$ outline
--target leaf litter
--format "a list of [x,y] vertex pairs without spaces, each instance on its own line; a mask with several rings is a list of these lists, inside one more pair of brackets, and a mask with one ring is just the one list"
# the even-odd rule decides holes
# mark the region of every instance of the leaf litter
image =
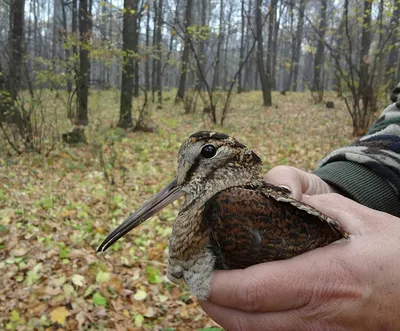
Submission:
[[236,96],[226,127],[214,126],[197,114],[185,115],[171,103],[165,103],[163,110],[153,110],[152,117],[159,128],[156,134],[124,132],[117,129],[110,129],[118,115],[115,107],[104,94],[95,94],[103,108],[98,114],[90,113],[102,125],[100,129],[88,126],[89,145],[73,148],[61,146],[47,158],[33,154],[11,157],[0,153],[0,271],[2,275],[0,291],[0,330],[48,330],[53,329],[78,330],[218,330],[218,325],[209,319],[188,291],[169,282],[165,276],[169,237],[173,221],[179,209],[181,201],[176,202],[120,240],[105,253],[99,254],[95,251],[109,231],[165,184],[174,176],[178,149],[183,140],[191,133],[207,129],[222,131],[235,137],[252,149],[262,158],[265,171],[279,164],[293,165],[306,170],[313,169],[321,158],[331,150],[350,142],[351,125],[341,100],[334,100],[339,107],[329,111],[322,105],[310,105],[307,94],[296,94],[295,102],[288,97],[274,95],[275,105],[270,108],[259,107],[261,97],[257,91]]

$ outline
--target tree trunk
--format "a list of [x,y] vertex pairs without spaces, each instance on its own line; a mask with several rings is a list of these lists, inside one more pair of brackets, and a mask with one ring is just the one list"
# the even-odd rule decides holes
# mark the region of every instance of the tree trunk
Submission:
[[285,89],[286,91],[291,90],[293,77],[293,73],[295,64],[296,52],[296,46],[294,34],[294,4],[292,1],[290,4],[289,2],[290,22],[290,26],[291,46],[291,56],[289,72],[287,83]]
[[293,91],[297,91],[297,83],[298,78],[299,64],[301,53],[301,47],[303,35],[304,16],[305,8],[305,0],[300,0],[299,13],[298,23],[297,27],[295,43],[295,48],[293,68],[293,85],[292,89]]
[[158,97],[158,102],[161,106],[162,102],[162,47],[162,36],[163,14],[163,0],[158,0],[157,22],[156,35],[156,47],[157,53],[156,51],[157,56],[156,65],[156,86]]
[[[256,52],[252,52],[254,53],[250,55],[250,57],[249,61],[245,64],[245,73],[246,73],[244,78],[243,87],[245,89],[251,90],[252,86],[252,84],[250,81],[251,75],[253,71],[252,68],[253,70],[254,57],[256,57]],[[248,53],[250,49],[250,42],[249,42],[251,34],[250,31],[251,31],[250,22],[247,22],[246,27],[246,38],[245,43],[246,53]],[[252,4],[252,0],[248,0],[248,5],[247,12],[249,13],[251,12]]]
[[81,125],[85,126],[88,125],[88,94],[90,71],[89,49],[90,43],[90,33],[89,29],[90,23],[90,11],[91,9],[89,5],[88,0],[79,0],[79,28],[80,42],[79,61],[80,59],[79,67],[79,71],[77,91],[78,103],[77,116],[75,122],[76,125]]
[[396,87],[399,82],[400,78],[400,71],[398,71],[400,67],[400,58],[399,54],[400,50],[400,37],[399,39],[400,33],[400,3],[398,0],[394,0],[394,5],[395,9],[392,16],[390,24],[392,29],[392,33],[390,45],[392,47],[390,51],[386,68],[386,80],[388,83],[388,90],[391,91],[395,87]]
[[150,46],[150,7],[149,7],[145,10],[147,10],[146,17],[146,35],[145,40],[146,46],[146,50],[147,56],[146,54],[145,69],[145,88],[147,92],[150,88],[150,58],[149,54]]
[[319,103],[323,101],[324,91],[324,83],[321,79],[321,70],[323,66],[324,62],[324,50],[325,42],[326,20],[327,0],[321,0],[319,33],[317,49],[314,60],[314,73],[313,88],[313,92],[316,92],[317,94],[315,101]]
[[[139,35],[141,20],[141,16],[140,16],[136,13],[135,13],[135,17],[136,21],[135,29],[136,29],[133,37],[134,39],[134,55],[135,53],[134,62],[134,97],[139,97],[140,85],[140,70],[139,66],[140,60],[137,55],[138,55],[139,43]],[[135,12],[139,8],[136,7]]]
[[132,108],[134,73],[134,58],[133,54],[135,49],[135,40],[137,37],[136,18],[137,0],[124,0],[123,27],[123,52],[124,54],[122,68],[122,81],[120,99],[120,115],[118,125],[118,127],[125,129],[133,127],[132,112]]
[[30,141],[31,132],[29,123],[27,121],[31,119],[24,120],[19,108],[15,105],[21,88],[22,74],[22,68],[24,68],[23,59],[25,51],[24,44],[24,12],[25,0],[15,0],[10,2],[10,42],[9,67],[9,73],[6,81],[1,81],[0,88],[5,89],[0,95],[0,123],[6,120],[15,124],[18,128],[19,132],[23,138],[26,138]]
[[272,57],[271,78],[271,86],[272,90],[276,90],[277,82],[276,84],[276,79],[277,73],[276,75],[277,57],[279,45],[278,42],[279,33],[280,19],[282,14],[281,10],[279,14],[279,20],[278,18],[277,7],[278,1],[275,2],[274,13],[274,30],[273,34],[272,51]]
[[[54,77],[57,77],[57,68],[56,64],[57,52],[57,24],[57,20],[59,8],[59,0],[53,0],[53,10],[52,31],[52,42],[51,55],[53,67],[53,73]],[[51,79],[50,82],[50,87],[51,89],[55,88],[59,88],[58,84],[54,84],[54,83]]]
[[[64,56],[64,60],[67,64],[68,63],[70,58],[70,48],[64,46],[67,41],[68,33],[67,15],[66,12],[66,5],[64,1],[65,0],[60,0],[60,3],[62,11],[62,17],[63,35],[64,41],[63,39]],[[72,80],[69,78],[67,78],[67,82],[66,87],[68,93],[72,93]]]
[[363,107],[366,113],[368,112],[368,108],[372,99],[372,95],[373,91],[369,82],[369,52],[371,41],[371,24],[372,0],[364,0],[364,11],[363,20],[361,41],[360,64],[360,76],[359,89],[361,98],[363,103]]
[[[239,68],[241,67],[244,60],[245,42],[245,22],[246,18],[245,13],[245,1],[243,0],[241,2],[241,32],[240,47],[239,64]],[[242,90],[242,69],[239,73],[238,78],[238,84],[237,93],[241,94]]]
[[[224,34],[226,33],[226,37],[224,53],[224,61],[223,66],[224,70],[224,74],[222,82],[222,86],[223,90],[226,90],[226,88],[228,81],[228,54],[230,38],[232,27],[231,23],[227,25],[227,30]],[[232,14],[233,10],[232,9],[232,5],[231,7],[230,5],[229,10],[227,17],[227,22],[231,22],[232,18]]]
[[[168,61],[169,61],[174,49],[173,49],[176,32],[176,23],[178,19],[179,15],[179,10],[180,0],[177,0],[175,9],[174,22],[171,28],[171,36],[169,42],[169,47],[167,57],[162,71],[162,75],[164,76],[165,70],[169,65]],[[170,75],[171,77],[170,71],[169,73],[165,75],[165,86],[169,87],[175,83],[170,83],[171,78]]]
[[[77,17],[78,9],[77,4],[77,0],[72,0],[72,31],[73,39],[72,50],[74,59],[76,59],[78,56],[78,46],[77,48],[78,40],[77,36],[78,34]],[[78,75],[77,68],[74,69],[76,69],[75,71],[76,75]]]
[[262,5],[262,0],[257,0],[256,13],[256,20],[257,42],[257,68],[259,72],[259,76],[261,84],[263,96],[263,106],[272,106],[272,100],[269,79],[265,70],[264,63],[264,54],[262,28],[263,24],[262,23],[262,11],[261,13]]
[[223,23],[224,25],[224,0],[220,0],[220,6],[219,27],[219,32],[217,48],[216,55],[216,59],[214,69],[214,75],[213,90],[221,85],[220,78],[220,73],[221,53],[221,49],[223,44],[224,38]]
[[267,91],[269,91],[269,95],[271,95],[272,68],[273,58],[273,33],[275,20],[276,8],[277,0],[271,0],[271,4],[269,8],[269,17],[268,32],[267,53],[266,65],[267,85]]
[[[202,39],[199,43],[198,52],[200,60],[199,71],[197,76],[198,76],[197,80],[198,80],[196,88],[197,90],[201,90],[203,88],[204,84],[202,77],[202,76],[206,77],[205,69],[207,58],[205,52],[206,41]],[[204,27],[209,24],[207,24],[207,6],[208,0],[202,0],[201,3],[201,27]]]
[[[158,7],[158,3],[159,2],[155,1],[153,2],[154,6],[153,29],[152,44],[153,53],[154,55],[154,50],[156,47],[157,40],[156,35],[157,27]],[[156,65],[157,63],[156,56],[153,56],[152,61],[152,71],[151,75],[152,79],[152,101],[154,104],[155,100],[155,95],[157,86],[156,77]]]
[[189,47],[190,39],[190,35],[187,28],[191,25],[192,11],[192,6],[193,0],[187,0],[187,3],[185,13],[185,20],[184,43],[184,48],[181,61],[181,67],[179,85],[178,91],[175,99],[175,103],[182,101],[185,95],[187,71],[189,63],[189,55],[190,45]]
[[[342,79],[340,71],[337,65],[338,64],[340,65],[341,61],[341,57],[340,52],[336,55],[336,65],[334,77],[334,89],[337,93],[337,97],[342,97],[343,93],[342,83]],[[336,42],[336,48],[339,50],[342,44],[343,40],[343,36],[345,24],[346,21],[345,16],[341,19],[337,35]]]
[[10,69],[9,80],[11,97],[12,103],[16,101],[21,86],[23,62],[24,48],[24,12],[25,0],[15,0],[11,2],[12,19],[11,40],[11,46]]

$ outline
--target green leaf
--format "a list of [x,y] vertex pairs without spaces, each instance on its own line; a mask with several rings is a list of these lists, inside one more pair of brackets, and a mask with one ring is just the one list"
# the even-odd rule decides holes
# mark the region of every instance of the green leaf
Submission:
[[146,299],[147,298],[147,294],[146,292],[142,290],[138,290],[134,295],[134,299],[138,301],[142,301]]
[[63,242],[59,244],[60,248],[60,252],[59,255],[60,259],[65,259],[69,258],[70,253],[70,249],[66,246],[64,242]]
[[223,331],[223,329],[214,327],[207,327],[209,328],[203,328],[197,330],[199,331]]
[[14,322],[18,322],[20,319],[20,315],[18,311],[16,310],[12,310],[10,313],[10,321]]
[[89,285],[84,294],[84,297],[86,297],[92,294],[96,288],[95,287],[94,285]]
[[139,328],[143,326],[142,325],[144,321],[144,316],[139,314],[135,316],[134,322],[135,326]]
[[107,302],[106,298],[99,292],[97,291],[93,296],[93,304],[97,307],[102,306],[106,306]]
[[32,270],[28,271],[26,279],[27,286],[30,286],[41,279],[41,273],[42,263],[38,263],[38,264],[34,266]]
[[147,278],[150,284],[157,284],[162,282],[162,278],[159,269],[155,268],[156,267],[147,266],[146,269]]
[[110,273],[106,272],[104,272],[100,270],[97,274],[96,277],[96,282],[99,283],[104,283],[110,280]]

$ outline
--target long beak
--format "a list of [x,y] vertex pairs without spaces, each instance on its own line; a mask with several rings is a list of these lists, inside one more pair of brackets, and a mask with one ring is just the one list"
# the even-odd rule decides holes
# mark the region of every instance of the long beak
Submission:
[[151,198],[141,207],[132,214],[119,226],[115,230],[111,232],[98,248],[97,252],[105,251],[113,244],[119,239],[133,229],[161,210],[166,206],[176,200],[183,195],[181,189],[177,184],[177,180],[176,178],[172,181],[160,191]]

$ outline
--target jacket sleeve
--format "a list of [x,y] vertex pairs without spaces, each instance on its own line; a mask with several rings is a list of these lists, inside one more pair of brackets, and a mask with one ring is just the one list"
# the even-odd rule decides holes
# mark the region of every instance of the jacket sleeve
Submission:
[[366,135],[355,141],[352,145],[335,150],[321,160],[314,173],[322,179],[338,189],[344,195],[368,207],[400,217],[400,85],[393,91],[391,97],[393,103],[386,108],[378,120],[369,130]]

